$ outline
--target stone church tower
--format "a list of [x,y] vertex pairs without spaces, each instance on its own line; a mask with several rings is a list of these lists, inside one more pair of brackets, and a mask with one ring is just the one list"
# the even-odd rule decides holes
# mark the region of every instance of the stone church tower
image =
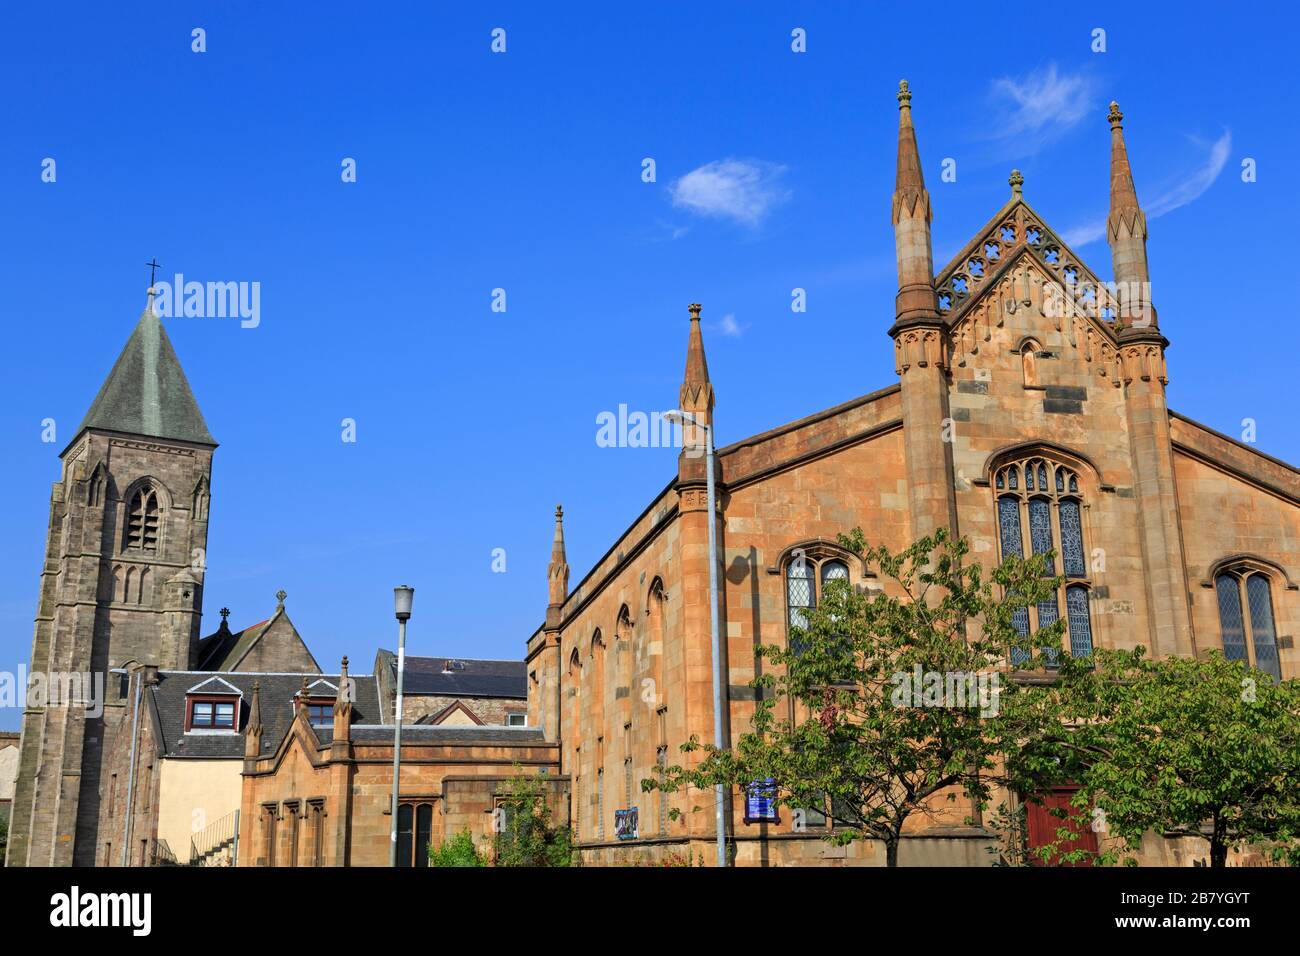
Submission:
[[24,712],[18,780],[13,803],[7,865],[93,865],[103,848],[98,846],[102,764],[127,709],[126,682],[115,671],[135,662],[167,669],[190,669],[198,643],[207,539],[212,451],[216,448],[151,300],[72,440],[62,454],[61,478],[53,487],[30,674],[54,693],[30,694]]

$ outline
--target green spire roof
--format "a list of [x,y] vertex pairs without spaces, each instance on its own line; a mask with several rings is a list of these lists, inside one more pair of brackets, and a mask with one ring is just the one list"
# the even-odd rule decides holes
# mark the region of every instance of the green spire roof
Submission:
[[216,446],[216,442],[210,434],[165,330],[150,301],[146,306],[134,330],[77,431],[77,436],[91,428],[144,436],[175,439]]

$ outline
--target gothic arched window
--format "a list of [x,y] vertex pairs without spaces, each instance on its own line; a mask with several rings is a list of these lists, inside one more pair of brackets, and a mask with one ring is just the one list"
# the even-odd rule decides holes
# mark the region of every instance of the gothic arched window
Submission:
[[788,615],[788,629],[806,628],[808,620],[807,615],[817,604],[820,597],[824,596],[826,586],[833,581],[849,579],[848,565],[843,561],[833,556],[817,560],[804,553],[802,549],[796,549],[785,570],[786,596]]
[[160,526],[160,514],[158,494],[154,487],[146,486],[136,491],[130,501],[128,509],[125,545],[126,549],[154,552],[158,550]]
[[605,675],[605,646],[601,631],[597,628],[591,641],[589,657],[592,665],[585,677],[590,682],[589,687],[590,698],[587,707],[588,717],[597,737],[604,734]]
[[807,622],[807,614],[815,605],[814,567],[804,559],[797,559],[788,566],[786,573],[786,586],[789,626],[794,627],[805,627]]
[[[993,482],[1001,557],[1055,553],[1044,572],[1052,577],[1061,572],[1067,580],[1057,594],[1032,606],[1016,610],[1012,624],[1023,636],[1058,622],[1064,601],[1071,656],[1084,657],[1092,654],[1093,642],[1088,604],[1090,583],[1083,539],[1081,491],[1077,471],[1044,457],[1031,457],[998,467]],[[1029,652],[1013,647],[1010,661],[1015,666],[1026,662]],[[1057,648],[1044,648],[1047,666],[1055,665]]]
[[666,688],[664,682],[664,660],[666,652],[666,629],[665,625],[666,599],[662,580],[656,577],[649,588],[645,612],[647,617],[646,637],[643,645],[644,659],[638,666],[642,668],[642,682],[648,677],[652,681],[653,693],[656,702],[662,705],[665,700]]
[[1022,367],[1023,387],[1031,389],[1036,389],[1040,387],[1039,382],[1037,363],[1040,347],[1034,340],[1027,340],[1022,345],[1020,351]]
[[1254,567],[1243,565],[1222,571],[1215,578],[1225,658],[1232,660],[1241,660],[1279,680],[1281,676],[1269,576]]

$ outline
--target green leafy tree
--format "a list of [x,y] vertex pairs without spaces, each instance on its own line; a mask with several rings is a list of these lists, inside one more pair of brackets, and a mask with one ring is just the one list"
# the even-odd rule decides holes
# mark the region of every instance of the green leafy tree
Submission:
[[[1065,723],[1013,754],[1007,768],[1025,787],[1068,781],[1080,788],[1071,801],[1075,814],[1094,820],[1094,829],[1104,835],[1097,862],[1132,864],[1144,832],[1201,837],[1209,841],[1211,867],[1225,866],[1229,852],[1253,846],[1275,859],[1300,866],[1300,681],[1274,682],[1270,676],[1213,651],[1203,659],[1180,657],[1151,660],[1140,647],[1124,651],[1097,650],[1093,668],[1066,660],[1055,690]],[[1046,858],[1059,852],[1060,862],[1079,862],[1092,854],[1077,847],[1061,850],[1072,836],[1063,824],[1055,842],[1037,851]]]
[[996,858],[992,865],[996,867],[1021,867],[1029,864],[1027,805],[1022,802],[1012,808],[1003,802],[984,822],[986,828],[998,836],[998,841],[985,849]]
[[877,571],[884,589],[858,590],[841,581],[828,582],[823,598],[800,627],[792,627],[788,646],[763,646],[759,654],[774,666],[751,683],[760,692],[751,732],[741,734],[732,750],[719,751],[692,738],[681,750],[697,754],[693,767],[664,767],[663,780],[644,780],[643,790],[741,786],[770,779],[774,803],[801,814],[811,807],[829,815],[835,825],[825,839],[842,844],[862,838],[882,841],[888,866],[896,866],[903,827],[912,817],[931,815],[960,796],[986,807],[1005,755],[1054,719],[1047,696],[1035,693],[1035,685],[1005,681],[1003,673],[1012,646],[1025,656],[1024,668],[1041,665],[1044,652],[1032,646],[1059,648],[1064,622],[1042,629],[1031,641],[1015,624],[1029,604],[1055,597],[1058,581],[1047,575],[1047,556],[1009,559],[987,576],[978,563],[966,561],[969,544],[941,529],[896,555],[883,547],[866,548],[861,530],[840,537],[840,543]]
[[570,828],[566,826],[553,827],[544,778],[522,774],[516,766],[516,775],[507,782],[506,794],[500,799],[494,819],[496,823],[495,852],[495,865],[510,867],[564,867],[574,864],[574,852]]
[[431,867],[486,867],[488,862],[479,854],[470,831],[466,830],[458,833],[438,847],[429,846],[429,859]]

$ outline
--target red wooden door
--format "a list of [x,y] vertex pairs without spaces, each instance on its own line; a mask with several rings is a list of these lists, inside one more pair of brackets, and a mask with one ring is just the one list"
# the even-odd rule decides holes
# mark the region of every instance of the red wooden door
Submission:
[[[1074,836],[1059,847],[1061,852],[1077,849],[1084,849],[1095,855],[1098,850],[1096,833],[1092,830],[1090,817],[1083,811],[1071,806],[1070,802],[1077,792],[1076,788],[1055,788],[1039,795],[1041,804],[1031,802],[1027,804],[1027,829],[1028,843],[1031,850],[1053,844],[1056,839],[1056,831],[1062,826],[1067,826]],[[1046,864],[1039,856],[1031,855],[1030,859],[1031,865],[1091,866],[1091,859],[1073,863],[1057,863],[1055,857]],[[1053,815],[1052,810],[1064,811],[1069,814],[1066,819]]]

